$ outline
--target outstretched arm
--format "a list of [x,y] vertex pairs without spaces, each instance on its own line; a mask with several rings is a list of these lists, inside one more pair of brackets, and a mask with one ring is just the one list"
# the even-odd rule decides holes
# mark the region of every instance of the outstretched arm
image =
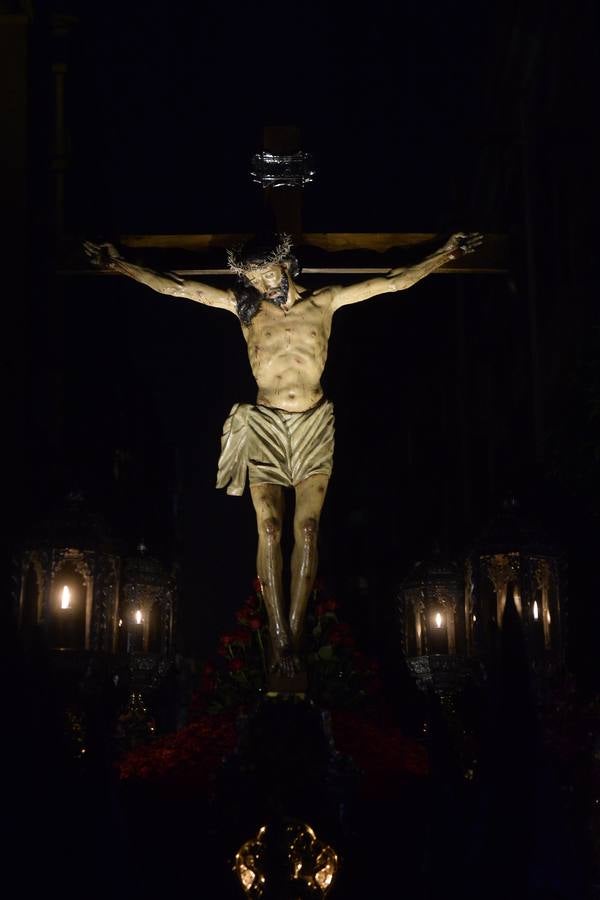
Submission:
[[478,233],[457,233],[452,236],[442,248],[429,255],[421,262],[404,269],[394,269],[385,276],[371,279],[352,285],[335,289],[335,294],[332,304],[333,311],[345,305],[356,303],[381,294],[403,290],[411,286],[447,262],[459,256],[474,252],[479,247],[483,240],[483,236]]
[[219,289],[199,282],[186,280],[174,274],[164,275],[147,268],[130,263],[121,257],[115,247],[109,243],[97,244],[90,242],[83,242],[84,250],[94,265],[122,273],[147,286],[158,292],[176,297],[188,299],[210,306],[227,310],[237,315],[237,305],[233,291]]

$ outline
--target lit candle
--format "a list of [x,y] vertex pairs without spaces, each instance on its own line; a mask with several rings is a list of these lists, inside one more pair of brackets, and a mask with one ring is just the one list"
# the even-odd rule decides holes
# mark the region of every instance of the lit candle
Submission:
[[442,627],[443,620],[440,612],[437,612],[435,616],[435,624],[438,629]]
[[539,618],[539,609],[538,605],[537,600],[534,600],[533,607],[533,616],[534,620],[538,620]]
[[135,613],[135,621],[137,625],[142,624],[143,619],[142,612],[139,608]]
[[65,585],[62,590],[61,603],[61,609],[69,609],[71,606],[71,593],[69,588]]

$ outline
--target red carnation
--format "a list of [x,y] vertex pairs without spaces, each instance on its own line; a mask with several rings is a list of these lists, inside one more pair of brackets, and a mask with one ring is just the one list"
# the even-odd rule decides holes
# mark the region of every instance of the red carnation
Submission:
[[338,606],[338,602],[334,599],[328,599],[324,601],[323,606],[326,611],[334,611]]
[[223,656],[227,656],[230,649],[230,645],[233,643],[234,639],[233,635],[227,634],[221,636],[219,642],[218,653]]
[[200,690],[204,693],[212,693],[216,688],[216,679],[212,678],[208,676],[204,676],[200,682]]
[[260,630],[261,626],[261,621],[258,617],[254,617],[248,620],[248,626],[252,631],[256,631]]
[[229,660],[228,666],[231,672],[237,672],[241,670],[246,666],[243,660],[239,658],[233,658]]
[[233,636],[234,638],[234,642],[240,644],[244,646],[248,646],[251,641],[251,636],[247,631],[243,630],[237,630]]
[[368,661],[366,655],[362,652],[356,649],[352,655],[352,657],[354,662],[358,669],[366,669]]
[[339,625],[332,628],[328,636],[329,643],[334,646],[341,643],[344,638],[344,634]]
[[203,669],[203,673],[205,676],[209,676],[215,672],[215,666],[209,661],[207,661],[204,665]]

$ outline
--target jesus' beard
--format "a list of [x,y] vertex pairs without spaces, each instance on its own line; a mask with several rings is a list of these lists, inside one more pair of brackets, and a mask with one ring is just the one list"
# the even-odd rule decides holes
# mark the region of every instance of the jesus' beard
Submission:
[[281,278],[281,280],[278,286],[262,295],[261,300],[265,300],[273,303],[279,306],[283,306],[287,302],[289,287],[289,279],[287,273],[283,272]]

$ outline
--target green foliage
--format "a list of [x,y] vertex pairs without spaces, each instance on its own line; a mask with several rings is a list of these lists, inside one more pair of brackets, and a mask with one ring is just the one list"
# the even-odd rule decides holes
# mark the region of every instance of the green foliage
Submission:
[[[358,650],[349,625],[340,617],[340,604],[319,584],[312,592],[307,613],[306,625],[307,643],[305,651],[310,697],[321,705],[332,708],[344,708],[356,706],[366,697],[377,691],[379,685],[378,666]],[[253,704],[260,693],[265,691],[268,677],[267,649],[269,645],[267,614],[259,580],[255,579],[253,592],[236,613],[238,627],[220,637],[216,656],[205,663],[198,693],[195,695],[194,710],[217,713],[228,709],[245,707]]]

